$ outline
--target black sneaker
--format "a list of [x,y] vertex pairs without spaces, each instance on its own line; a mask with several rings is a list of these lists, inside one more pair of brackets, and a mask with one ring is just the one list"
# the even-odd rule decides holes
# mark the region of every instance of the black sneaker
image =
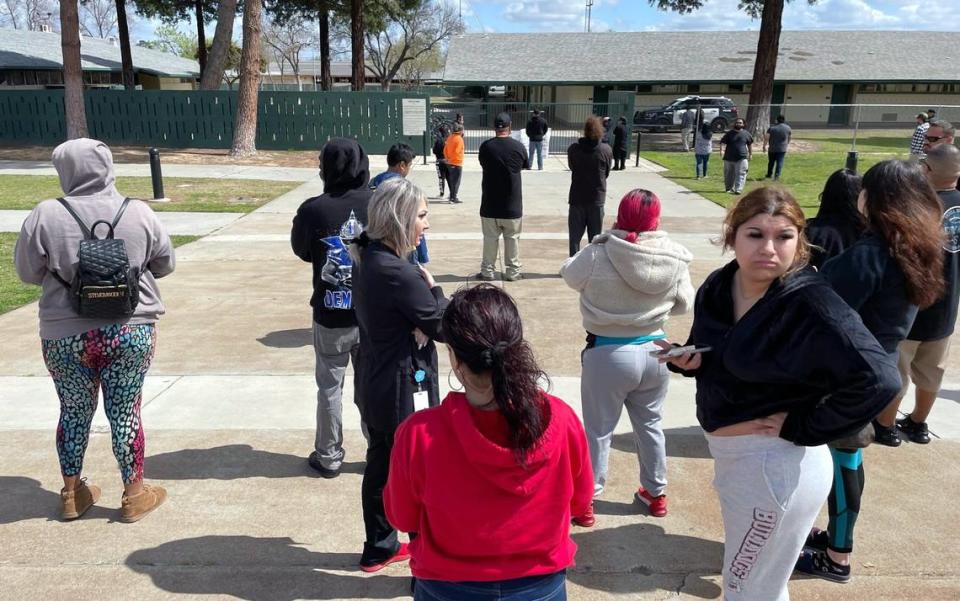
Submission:
[[475,274],[474,278],[481,281],[488,282],[494,281],[495,277],[494,275],[488,275],[482,272],[478,272],[480,273]]
[[449,202],[455,204],[459,204],[463,202],[460,199],[451,197],[449,200]]
[[838,583],[848,583],[850,580],[850,566],[843,566],[834,562],[825,551],[817,550],[804,550],[799,557],[795,566],[795,571]]
[[891,447],[899,447],[901,443],[899,432],[896,426],[887,427],[874,420],[873,423],[875,431],[875,443]]
[[901,433],[909,440],[914,443],[921,444],[928,444],[930,440],[927,423],[923,422],[918,423],[913,421],[909,415],[906,417],[897,421],[896,424]]
[[332,479],[338,477],[340,474],[340,470],[327,468],[322,465],[315,450],[308,456],[308,463],[310,467],[319,473],[324,479]]
[[827,531],[818,529],[813,529],[807,538],[804,544],[804,549],[811,549],[815,550],[826,551],[829,540],[829,536]]

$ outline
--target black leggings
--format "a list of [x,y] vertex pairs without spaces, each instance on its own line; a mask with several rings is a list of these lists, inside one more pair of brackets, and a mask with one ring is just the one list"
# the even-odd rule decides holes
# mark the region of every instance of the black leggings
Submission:
[[379,563],[392,557],[399,550],[398,533],[387,520],[383,500],[383,491],[388,480],[390,455],[393,445],[395,430],[379,430],[368,426],[369,437],[366,458],[366,464],[361,487],[361,496],[366,538],[360,564],[369,565]]

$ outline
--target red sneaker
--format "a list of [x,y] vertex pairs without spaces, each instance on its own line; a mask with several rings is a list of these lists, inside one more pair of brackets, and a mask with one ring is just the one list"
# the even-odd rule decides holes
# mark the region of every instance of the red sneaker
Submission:
[[571,518],[574,525],[586,528],[594,526],[595,522],[595,517],[592,503],[582,515]]
[[635,494],[635,499],[649,508],[650,515],[654,517],[663,517],[667,515],[667,499],[666,495],[662,495],[654,497],[641,486]]
[[361,571],[369,573],[378,571],[393,563],[405,561],[410,559],[410,555],[408,549],[408,543],[401,543],[397,552],[392,556],[381,562],[369,565],[360,564]]

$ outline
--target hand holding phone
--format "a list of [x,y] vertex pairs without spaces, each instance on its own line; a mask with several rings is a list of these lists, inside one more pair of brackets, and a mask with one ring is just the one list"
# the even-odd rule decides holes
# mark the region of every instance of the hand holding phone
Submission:
[[683,370],[698,370],[702,362],[701,353],[711,350],[709,346],[702,346],[698,348],[694,345],[683,347],[675,347],[666,340],[655,340],[654,343],[662,350],[651,352],[651,356],[657,357],[662,364],[668,362]]
[[691,345],[685,346],[671,347],[667,349],[662,349],[658,351],[651,351],[650,354],[655,357],[661,359],[670,359],[680,357],[689,354],[696,354],[710,351],[713,348],[709,346],[702,346]]

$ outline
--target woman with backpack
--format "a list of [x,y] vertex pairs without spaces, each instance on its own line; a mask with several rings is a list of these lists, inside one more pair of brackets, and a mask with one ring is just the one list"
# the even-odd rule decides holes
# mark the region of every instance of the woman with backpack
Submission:
[[[724,223],[723,247],[734,251],[735,260],[708,276],[698,291],[688,344],[698,349],[668,360],[670,369],[696,379],[697,418],[705,432],[715,468],[714,486],[719,496],[724,530],[723,584],[725,601],[788,600],[787,582],[834,478],[827,443],[863,428],[900,391],[897,366],[853,311],[819,274],[808,268],[809,246],[805,238],[805,220],[798,202],[783,189],[760,187],[745,195],[729,210]],[[663,340],[657,343],[666,350],[674,348]]]
[[[112,153],[104,143],[80,137],[57,146],[52,157],[65,197],[39,203],[26,218],[16,244],[14,261],[21,281],[42,286],[39,308],[41,344],[44,360],[58,393],[61,407],[56,442],[63,483],[61,494],[63,520],[79,519],[100,497],[101,489],[82,478],[83,462],[99,392],[102,388],[105,413],[111,426],[113,452],[118,463],[124,491],[121,500],[121,522],[138,521],[163,503],[167,493],[162,487],[143,483],[144,436],[140,411],[142,387],[156,347],[156,322],[165,311],[156,280],[173,272],[176,262],[170,238],[154,212],[143,201],[126,199],[116,189]],[[122,268],[110,282],[96,280],[96,273],[119,263]],[[105,240],[108,252],[93,257],[99,264],[90,264],[87,257],[106,246],[91,237],[106,237],[111,230],[114,240]]]
[[390,456],[398,426],[417,409],[439,404],[438,361],[435,340],[441,340],[441,319],[447,300],[429,272],[421,266],[410,263],[406,258],[429,227],[426,194],[414,184],[402,177],[385,181],[374,193],[367,210],[367,227],[352,247],[354,300],[360,329],[360,343],[363,366],[361,415],[368,432],[368,443],[361,495],[366,538],[359,568],[365,572],[375,572],[392,563],[409,559],[407,544],[398,542],[397,532],[387,520],[384,510],[383,489],[387,481]]
[[660,423],[670,374],[650,353],[658,350],[653,341],[665,337],[663,328],[669,316],[686,313],[692,306],[694,295],[688,268],[693,254],[659,230],[661,205],[658,197],[648,190],[634,189],[621,200],[613,229],[597,236],[588,246],[562,265],[560,272],[566,284],[580,293],[580,307],[588,343],[582,354],[581,400],[594,477],[594,496],[599,496],[606,486],[608,459],[614,430],[625,407],[632,423],[640,468],[640,487],[633,497],[655,517],[667,515],[665,439]]
[[583,515],[590,505],[593,483],[583,426],[568,404],[542,391],[539,382],[544,375],[524,334],[515,300],[496,286],[483,284],[456,292],[443,316],[442,327],[454,375],[463,387],[448,394],[441,406],[414,413],[397,429],[384,501],[391,524],[404,531],[418,534],[410,545],[415,601],[471,600],[560,601],[566,599],[565,570],[573,565],[577,547],[570,537],[570,518]]
[[[824,264],[821,271],[838,295],[860,315],[864,325],[875,337],[893,362],[898,361],[898,347],[910,330],[919,308],[926,308],[938,300],[944,292],[941,214],[943,206],[918,164],[899,160],[887,160],[876,164],[864,174],[858,204],[866,225],[866,232],[850,247]],[[900,444],[896,427],[885,427],[876,421],[862,435],[831,443],[834,476],[829,505],[829,523],[826,531],[812,530],[806,542],[806,549],[796,564],[798,571],[836,582],[847,582],[850,578],[850,558],[853,548],[853,533],[860,509],[865,480],[862,447],[869,444],[871,433],[879,444]]]

